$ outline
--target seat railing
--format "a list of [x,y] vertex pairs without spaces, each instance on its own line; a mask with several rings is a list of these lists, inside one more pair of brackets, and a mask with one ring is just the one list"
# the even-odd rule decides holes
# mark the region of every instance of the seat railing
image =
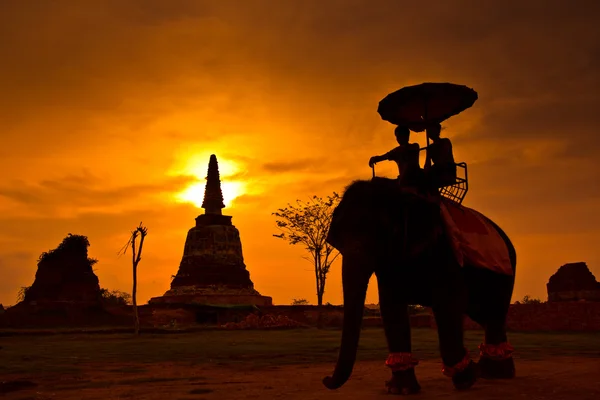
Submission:
[[[467,165],[465,162],[455,163],[457,170],[457,176],[455,182],[452,184],[443,186],[438,189],[440,194],[441,195],[461,205],[469,189],[468,182],[468,174]],[[462,169],[464,173],[464,177],[458,176],[458,169]],[[372,165],[372,177],[375,178],[375,165]]]
[[[444,186],[439,189],[440,194],[445,197],[461,205],[468,191],[468,175],[467,164],[464,162],[454,164],[457,166],[457,177],[454,184]],[[458,170],[462,170],[464,173],[464,177],[459,177]]]

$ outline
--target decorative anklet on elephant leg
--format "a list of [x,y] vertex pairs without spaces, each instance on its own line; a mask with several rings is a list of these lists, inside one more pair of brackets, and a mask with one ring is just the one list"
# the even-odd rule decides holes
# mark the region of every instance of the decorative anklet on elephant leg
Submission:
[[442,372],[444,375],[453,378],[456,374],[465,370],[470,364],[471,360],[468,349],[465,348],[465,354],[462,360],[453,366],[451,367],[444,365],[442,369]]
[[496,360],[503,360],[512,357],[512,353],[514,352],[514,347],[507,342],[503,342],[497,345],[491,344],[484,344],[482,343],[479,347],[480,353],[480,357],[488,358]]
[[388,367],[394,372],[399,371],[405,371],[409,369],[414,368],[419,363],[417,359],[412,356],[412,353],[408,352],[400,352],[398,353],[390,353],[387,358],[385,364]]

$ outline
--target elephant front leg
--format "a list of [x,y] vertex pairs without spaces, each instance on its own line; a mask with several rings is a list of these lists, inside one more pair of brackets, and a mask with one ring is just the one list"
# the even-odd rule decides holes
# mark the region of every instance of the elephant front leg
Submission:
[[[457,389],[462,390],[470,388],[477,381],[477,370],[476,365],[471,359],[468,350],[464,347],[463,328],[463,312],[465,308],[466,299],[465,292],[458,289],[458,291],[453,291],[444,295],[434,301],[433,310],[438,330],[441,357],[444,365],[442,370],[445,375],[452,378],[453,384]],[[437,293],[440,295],[444,293]]]
[[380,309],[389,350],[389,354],[385,364],[392,372],[392,376],[391,380],[386,382],[388,393],[404,395],[418,393],[421,388],[416,378],[414,367],[419,363],[413,356],[411,352],[411,340],[410,323],[407,306],[398,295],[398,291],[391,290],[385,287],[386,283],[379,281]]

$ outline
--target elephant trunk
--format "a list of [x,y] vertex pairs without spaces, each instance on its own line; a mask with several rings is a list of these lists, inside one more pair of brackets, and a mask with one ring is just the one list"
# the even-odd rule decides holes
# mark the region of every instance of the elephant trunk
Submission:
[[363,317],[366,294],[371,272],[362,270],[365,266],[349,265],[344,256],[342,271],[344,306],[344,313],[342,337],[338,360],[333,374],[324,378],[322,383],[329,389],[337,389],[344,385],[351,375],[356,357]]

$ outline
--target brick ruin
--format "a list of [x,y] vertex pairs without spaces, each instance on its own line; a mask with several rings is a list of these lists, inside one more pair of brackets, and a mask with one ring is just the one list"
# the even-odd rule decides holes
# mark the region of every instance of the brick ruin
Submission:
[[588,268],[586,262],[578,262],[576,263],[569,263],[561,266],[555,274],[551,276],[547,284],[548,300],[550,302],[581,301],[600,301],[600,283],[597,282],[595,277]]
[[71,326],[85,326],[114,323],[115,319],[104,310],[98,278],[92,269],[97,260],[88,257],[88,248],[90,244],[86,236],[69,234],[56,248],[40,255],[33,284],[24,290],[24,299],[14,306],[7,308],[1,315],[0,326],[26,327]]
[[43,253],[39,258],[37,270],[33,284],[26,291],[23,303],[27,304],[48,303],[64,303],[94,305],[100,305],[101,298],[98,278],[92,268],[97,261],[88,257],[88,248],[90,244],[86,236],[68,234],[56,249]]

